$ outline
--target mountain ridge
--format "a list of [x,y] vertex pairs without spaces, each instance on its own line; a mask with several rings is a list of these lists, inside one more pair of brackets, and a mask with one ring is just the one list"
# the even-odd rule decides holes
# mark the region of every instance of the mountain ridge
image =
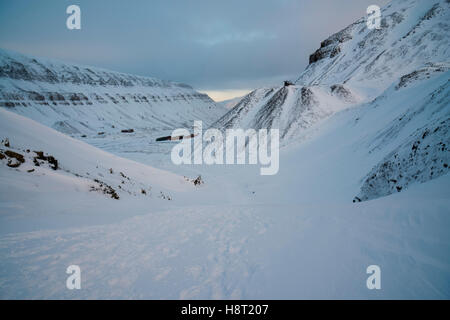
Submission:
[[64,133],[77,136],[88,135],[93,136],[99,133],[112,134],[120,133],[122,129],[139,129],[157,132],[185,126],[199,119],[210,124],[218,115],[224,113],[225,109],[218,105],[207,95],[196,91],[188,85],[159,79],[128,74],[91,67],[82,66],[33,57],[6,50],[0,50],[0,107],[5,107],[12,111],[30,118]]

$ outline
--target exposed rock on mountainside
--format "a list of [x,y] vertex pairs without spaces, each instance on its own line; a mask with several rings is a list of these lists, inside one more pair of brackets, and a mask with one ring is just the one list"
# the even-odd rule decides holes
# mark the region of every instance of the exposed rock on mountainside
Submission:
[[346,107],[350,104],[356,103],[359,99],[358,95],[351,92],[348,88],[343,85],[334,85],[332,86],[308,86],[302,87],[296,86],[292,86],[277,88],[269,88],[257,89],[245,97],[231,110],[220,119],[212,125],[212,127],[224,129],[229,128],[251,128],[255,129],[272,128],[280,129],[280,136],[282,143],[288,143],[301,134],[302,130],[310,127],[317,122]]
[[[374,117],[373,121],[382,121],[379,132],[369,136],[362,130],[360,143],[354,148],[367,147],[366,154],[375,155],[371,158],[383,161],[373,163],[373,168],[366,178],[361,177],[363,185],[356,199],[367,200],[399,191],[416,182],[423,182],[447,173],[448,157],[446,147],[442,151],[442,144],[448,146],[449,134],[445,128],[450,112],[449,100],[450,30],[450,0],[429,1],[407,0],[392,1],[381,10],[381,29],[367,29],[365,16],[321,42],[320,47],[309,57],[309,64],[296,81],[296,86],[258,89],[252,92],[213,125],[223,129],[235,127],[242,128],[271,128],[280,129],[281,144],[287,144],[297,140],[311,127],[340,111],[354,107]],[[429,132],[426,138],[428,142],[410,150],[424,132]],[[390,106],[391,112],[377,114],[375,110],[381,105]],[[404,110],[400,116],[396,110]],[[408,95],[403,90],[410,89]]]
[[370,88],[376,90],[369,94],[372,98],[388,87],[396,78],[414,71],[420,66],[426,63],[437,63],[447,61],[449,44],[450,18],[449,1],[444,0],[430,1],[406,0],[397,0],[392,2],[381,10],[381,29],[368,29],[366,25],[366,18],[364,17],[322,42],[321,47],[311,56],[309,65],[298,78],[297,83],[306,85],[343,83],[356,87]]
[[109,71],[97,68],[73,65],[44,59],[39,59],[0,49],[0,107],[6,107],[15,112],[31,118],[64,133],[75,135],[84,134],[95,134],[99,132],[113,133],[134,127],[138,129],[147,128],[157,131],[163,129],[173,129],[199,119],[209,124],[225,112],[224,108],[216,105],[208,96],[195,91],[188,85],[145,77]]

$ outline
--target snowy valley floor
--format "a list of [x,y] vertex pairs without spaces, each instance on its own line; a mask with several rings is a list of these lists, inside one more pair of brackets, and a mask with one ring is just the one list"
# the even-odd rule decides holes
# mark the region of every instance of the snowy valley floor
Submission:
[[[0,299],[24,298],[123,299],[136,298],[159,299],[256,299],[349,298],[362,299],[435,298],[448,299],[450,295],[450,199],[449,194],[450,176],[446,175],[426,183],[414,185],[398,194],[356,204],[350,201],[358,189],[357,180],[378,160],[374,154],[365,160],[365,151],[354,147],[347,138],[323,131],[310,142],[282,151],[279,175],[268,177],[259,176],[259,166],[217,167],[191,166],[174,167],[167,152],[132,153],[133,145],[124,143],[121,150],[106,150],[180,174],[193,177],[200,172],[206,183],[199,187],[181,187],[173,175],[98,151],[89,146],[67,138],[29,120],[4,113],[2,128],[9,131],[12,144],[37,143],[61,160],[61,166],[79,167],[81,160],[71,159],[62,148],[65,144],[80,157],[88,156],[82,170],[108,177],[104,171],[112,165],[132,176],[131,187],[147,180],[156,188],[163,188],[165,183],[174,200],[162,200],[156,196],[140,197],[124,194],[118,201],[96,193],[84,191],[84,182],[69,192],[64,190],[72,185],[65,180],[67,173],[54,177],[59,171],[43,171],[35,176],[2,165],[0,172]],[[366,267],[376,264],[381,268],[381,290],[368,290],[366,286]],[[67,290],[66,285],[68,265],[80,265],[82,290]],[[146,150],[142,141],[135,149]],[[20,126],[13,121],[28,121]],[[116,176],[109,178],[112,185]]]
[[[0,237],[1,268],[0,272],[1,298],[168,298],[172,299],[203,298],[234,298],[449,298],[450,217],[447,212],[450,205],[446,188],[450,182],[448,175],[425,184],[416,186],[405,192],[381,199],[358,204],[294,205],[257,205],[191,206],[161,210],[111,223],[75,228],[7,234]],[[65,269],[72,264],[80,265],[82,272],[82,289],[70,291],[65,287]],[[366,267],[372,264],[380,265],[382,272],[382,290],[371,290],[366,289]]]

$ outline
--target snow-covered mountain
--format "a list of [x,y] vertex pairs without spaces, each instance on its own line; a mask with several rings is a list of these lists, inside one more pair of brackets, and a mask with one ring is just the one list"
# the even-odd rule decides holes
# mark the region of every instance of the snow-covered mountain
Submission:
[[[257,89],[246,96],[231,110],[212,126],[224,129],[233,127],[248,128],[278,128],[283,145],[301,140],[314,129],[321,130],[319,123],[338,112],[350,108],[357,108],[381,121],[375,124],[366,118],[366,127],[353,133],[362,138],[355,142],[355,148],[365,147],[367,153],[377,153],[378,157],[367,177],[361,177],[361,190],[354,200],[358,201],[370,199],[400,191],[414,182],[424,182],[448,172],[448,145],[449,141],[448,124],[450,109],[449,103],[450,29],[450,2],[445,0],[436,1],[396,0],[382,9],[381,29],[368,29],[366,23],[366,18],[362,18],[341,31],[322,41],[319,49],[310,56],[309,63],[294,85],[272,88]],[[379,105],[383,105],[389,109],[381,109]],[[356,115],[354,121],[361,121]],[[338,137],[343,132],[335,132]],[[375,132],[370,127],[377,128]]]
[[193,120],[202,120],[206,123],[210,123],[225,112],[224,108],[218,106],[206,95],[195,91],[188,85],[145,77],[115,72],[97,68],[75,65],[44,59],[31,57],[5,50],[0,50],[0,106],[33,119],[64,133],[74,135],[95,135],[101,132],[114,134],[129,129],[144,129],[156,132],[191,125]]
[[[450,65],[448,49],[449,1],[408,1],[393,1],[383,12],[382,30],[367,31],[361,21],[325,41],[295,85],[254,90],[216,124],[223,129],[234,127],[280,127],[284,145],[279,154],[279,172],[272,176],[260,176],[260,165],[175,165],[170,159],[170,149],[176,142],[155,143],[153,137],[195,117],[212,119],[218,109],[194,97],[195,92],[185,86],[90,68],[96,76],[83,68],[39,60],[43,67],[17,54],[3,53],[2,60],[9,61],[1,72],[17,71],[0,78],[3,103],[15,103],[0,108],[0,299],[407,299],[450,299],[450,196],[449,154],[450,94]],[[81,290],[68,290],[66,269],[72,264],[81,268]],[[381,290],[369,290],[367,269],[372,264],[381,268]],[[150,101],[153,94],[162,97],[177,92],[192,93],[192,100]],[[82,133],[90,136],[80,141],[39,123],[34,119],[79,138]],[[70,99],[69,93],[83,94],[88,100]],[[74,128],[54,124],[64,118]],[[120,133],[122,128],[135,128],[135,133]],[[199,174],[204,184],[192,183]],[[80,80],[65,80],[74,73]]]
[[424,65],[448,61],[449,57],[448,49],[450,41],[449,31],[450,9],[450,3],[445,0],[426,1],[414,0],[395,0],[381,9],[381,29],[368,29],[366,16],[360,19],[321,42],[320,48],[310,56],[308,65],[295,83],[302,85],[332,85],[338,83],[350,86],[352,88],[362,88],[368,99],[373,98],[380,94],[395,81],[401,77],[419,69]]
[[214,127],[223,129],[230,128],[251,128],[255,129],[270,128],[275,128],[280,129],[280,138],[285,142],[291,139],[299,136],[299,131],[303,128],[308,128],[313,124],[322,119],[359,101],[360,97],[356,94],[351,92],[344,85],[334,85],[329,87],[321,86],[312,86],[308,87],[292,86],[286,86],[279,88],[264,88],[253,91],[246,96],[230,111],[212,125]]
[[229,99],[222,101],[216,103],[220,105],[221,105],[227,109],[231,109],[235,106],[242,100],[243,96],[239,96],[241,97],[237,97],[230,99]]
[[[346,28],[321,42],[321,47],[310,56],[309,63],[296,82],[295,86],[258,89],[250,93],[232,110],[222,117],[214,126],[269,127],[280,128],[282,135],[289,139],[302,133],[302,129],[335,112],[352,106],[359,102],[372,100],[400,78],[429,66],[436,66],[449,60],[448,48],[450,43],[449,26],[450,15],[449,2],[445,0],[435,1],[397,0],[382,8],[381,30],[367,28],[365,16]],[[312,105],[311,111],[307,112]]]

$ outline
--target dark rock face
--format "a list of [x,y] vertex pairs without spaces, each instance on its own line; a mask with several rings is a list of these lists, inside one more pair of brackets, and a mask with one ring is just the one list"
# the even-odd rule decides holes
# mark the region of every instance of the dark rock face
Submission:
[[109,185],[104,182],[97,179],[94,179],[94,182],[97,183],[97,186],[91,186],[91,187],[90,191],[94,191],[101,192],[106,195],[109,195],[112,199],[119,200],[120,198],[115,189],[113,188]]
[[316,103],[316,101],[314,97],[314,93],[312,92],[310,88],[306,87],[302,87],[301,90],[301,101],[303,105],[310,106],[315,103]]
[[396,87],[396,90],[406,87],[411,83],[422,79],[429,78],[431,74],[444,72],[449,69],[448,66],[444,65],[445,64],[428,63],[425,67],[419,69],[405,75],[401,77],[399,82]]
[[351,102],[354,101],[354,98],[350,90],[343,85],[341,84],[335,84],[330,87],[331,91],[333,95],[336,95],[346,100]]
[[352,25],[339,32],[332,35],[332,36],[321,42],[320,48],[310,55],[309,60],[309,64],[314,63],[327,57],[334,57],[338,55],[341,51],[340,44],[353,38],[350,33]]
[[35,151],[36,155],[33,160],[36,166],[40,166],[40,164],[39,160],[43,161],[47,161],[50,166],[53,170],[58,170],[59,166],[58,165],[58,160],[53,157],[54,156],[48,155],[44,155],[44,152],[42,151]]
[[257,128],[272,128],[272,124],[274,120],[278,115],[281,111],[281,108],[285,102],[288,94],[288,87],[283,87],[277,91],[264,106],[264,107],[260,109],[257,113],[255,117],[255,123],[258,124]]
[[212,100],[205,94],[198,93],[190,94],[178,94],[169,98],[164,96],[131,93],[123,95],[119,94],[112,95],[107,93],[93,93],[88,96],[80,92],[32,92],[20,89],[16,89],[14,92],[0,91],[0,107],[5,107],[12,108],[16,106],[29,106],[33,104],[49,106],[52,105],[70,106],[71,105],[76,106],[81,105],[106,104],[111,103],[116,104],[136,102],[145,104],[156,103],[163,101],[176,101],[183,100],[187,102],[193,102],[197,100],[203,101],[207,103],[212,103]]
[[450,160],[450,117],[443,121],[416,132],[415,136],[408,142],[399,147],[397,150],[386,156],[384,160],[372,170],[366,178],[361,188],[361,192],[357,197],[363,201],[377,198],[401,191],[416,182],[425,182],[443,175],[449,173],[448,164]]

